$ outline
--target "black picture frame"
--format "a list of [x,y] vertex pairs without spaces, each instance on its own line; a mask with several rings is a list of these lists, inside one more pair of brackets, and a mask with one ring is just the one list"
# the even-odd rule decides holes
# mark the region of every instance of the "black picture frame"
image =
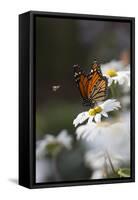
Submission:
[[[45,188],[49,187],[70,186],[101,184],[121,183],[134,182],[135,180],[135,18],[131,17],[124,17],[106,16],[77,14],[46,12],[30,11],[19,15],[19,184],[28,188]],[[94,180],[72,181],[40,183],[35,183],[35,121],[35,91],[36,82],[35,77],[35,16],[56,17],[61,18],[82,19],[92,20],[91,19],[99,20],[129,22],[131,26],[131,88],[131,170],[131,178],[126,178],[106,179]]]

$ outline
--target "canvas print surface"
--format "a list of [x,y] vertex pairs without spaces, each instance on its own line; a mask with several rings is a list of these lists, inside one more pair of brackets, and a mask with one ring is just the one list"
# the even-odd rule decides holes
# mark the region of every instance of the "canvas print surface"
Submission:
[[130,22],[116,21],[77,19],[42,16],[37,16],[35,20],[35,65],[36,87],[36,146],[36,164],[35,179],[36,183],[43,183],[71,181],[90,180],[113,179],[130,177],[131,172],[130,157],[130,90],[131,86],[130,81],[131,70],[130,61],[130,53],[131,49],[130,38]]

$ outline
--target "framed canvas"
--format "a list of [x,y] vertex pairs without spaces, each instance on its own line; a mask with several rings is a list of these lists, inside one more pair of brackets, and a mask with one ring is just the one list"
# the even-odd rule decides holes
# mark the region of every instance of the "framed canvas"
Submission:
[[135,182],[135,62],[135,19],[131,17],[121,17],[75,14],[44,12],[31,11],[19,15],[19,184],[29,188],[40,188],[60,186],[69,186],[95,184],[118,183],[131,182]]

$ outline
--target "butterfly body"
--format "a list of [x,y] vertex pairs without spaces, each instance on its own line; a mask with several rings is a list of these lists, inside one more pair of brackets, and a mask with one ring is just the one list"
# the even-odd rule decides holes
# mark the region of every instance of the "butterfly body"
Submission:
[[97,64],[97,62],[94,62],[92,65],[90,72],[87,74],[81,69],[79,65],[75,65],[73,66],[74,70],[74,78],[81,95],[83,100],[83,105],[91,107],[95,107],[94,106],[97,102],[102,101],[107,97],[108,85],[107,78],[104,76],[103,75],[101,71],[100,65]]

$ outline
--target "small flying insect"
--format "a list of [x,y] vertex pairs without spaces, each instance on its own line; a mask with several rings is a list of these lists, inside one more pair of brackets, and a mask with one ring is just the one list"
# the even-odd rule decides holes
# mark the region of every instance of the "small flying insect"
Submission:
[[52,91],[55,92],[58,90],[60,90],[58,89],[62,86],[58,85],[53,85],[52,87]]

